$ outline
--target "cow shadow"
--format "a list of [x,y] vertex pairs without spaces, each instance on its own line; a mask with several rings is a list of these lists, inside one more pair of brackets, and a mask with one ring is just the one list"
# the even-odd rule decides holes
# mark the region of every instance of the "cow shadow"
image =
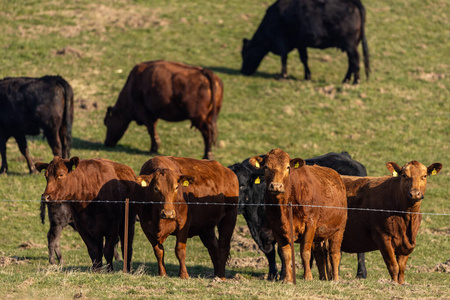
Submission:
[[255,77],[267,79],[276,79],[281,81],[290,80],[298,80],[298,78],[294,76],[290,75],[289,74],[287,78],[280,78],[280,73],[271,73],[256,71],[254,74],[250,75],[245,75],[241,74],[239,69],[235,69],[224,67],[204,66],[204,68],[207,68],[211,70],[216,73],[238,76],[251,77]]
[[120,145],[120,144],[113,147],[107,147],[101,142],[95,142],[89,141],[74,137],[73,140],[72,145],[72,149],[87,150],[101,150],[109,152],[124,152],[130,154],[147,155],[147,157],[150,153],[150,152],[128,146]]

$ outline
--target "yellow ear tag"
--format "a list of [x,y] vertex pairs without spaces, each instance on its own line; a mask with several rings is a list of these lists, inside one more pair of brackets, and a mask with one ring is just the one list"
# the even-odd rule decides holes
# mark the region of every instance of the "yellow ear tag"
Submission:
[[260,168],[260,166],[259,162],[256,161],[255,164],[256,168]]
[[141,186],[143,187],[147,187],[147,182],[144,180],[141,181]]
[[258,177],[256,178],[254,183],[258,185],[259,184],[261,183],[260,178]]
[[183,183],[183,186],[187,186],[185,187],[189,186],[189,181],[185,180]]
[[430,174],[432,175],[436,175],[437,173],[436,169],[433,169],[432,173]]
[[392,176],[394,177],[398,177],[398,173],[395,171],[393,171]]
[[294,168],[299,168],[300,164],[299,166],[299,162],[297,162],[294,166]]

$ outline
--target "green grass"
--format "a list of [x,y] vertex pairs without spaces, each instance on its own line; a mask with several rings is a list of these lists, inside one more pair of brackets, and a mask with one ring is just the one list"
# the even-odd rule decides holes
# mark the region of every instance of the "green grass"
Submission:
[[[295,51],[289,55],[288,68],[290,79],[278,81],[273,77],[280,72],[280,57],[270,54],[264,59],[255,75],[250,77],[240,76],[242,38],[251,38],[271,1],[144,1],[140,0],[96,1],[14,1],[0,0],[0,43],[2,50],[0,77],[60,74],[73,86],[76,101],[72,155],[83,158],[104,157],[129,165],[138,173],[142,164],[149,159],[150,140],[145,128],[132,123],[117,147],[110,149],[103,146],[106,131],[102,121],[107,107],[114,104],[130,70],[138,62],[159,59],[173,60],[211,68],[224,81],[225,91],[223,107],[218,120],[219,136],[218,145],[213,149],[215,159],[226,166],[280,146],[294,157],[306,158],[330,152],[347,151],[366,166],[370,176],[388,175],[385,162],[394,161],[401,165],[414,159],[426,165],[440,161],[444,166],[440,174],[429,179],[427,193],[421,211],[447,215],[424,215],[416,247],[408,262],[405,286],[392,285],[386,268],[379,252],[367,253],[368,280],[355,280],[356,256],[343,254],[340,282],[302,281],[299,269],[297,286],[263,281],[268,267],[227,267],[227,283],[212,281],[212,266],[206,250],[197,237],[188,241],[187,265],[191,280],[177,279],[178,264],[173,252],[174,238],[169,238],[165,244],[169,278],[159,278],[153,251],[138,224],[134,250],[134,274],[94,274],[89,271],[90,262],[86,249],[78,234],[70,229],[64,230],[62,244],[66,265],[62,267],[50,267],[47,262],[46,235],[49,226],[39,223],[39,198],[45,187],[44,175],[31,176],[13,138],[7,144],[9,174],[0,178],[0,258],[14,258],[13,263],[3,266],[0,260],[0,294],[5,298],[71,298],[75,296],[93,298],[227,298],[337,298],[341,299],[450,298],[450,279],[447,273],[430,271],[437,265],[450,259],[449,223],[450,103],[450,45],[448,41],[449,11],[448,1],[436,0],[364,1],[367,13],[366,31],[371,57],[371,78],[357,86],[341,85],[347,66],[346,54],[334,49],[309,51],[312,82],[303,81],[303,68]],[[200,133],[190,128],[190,122],[171,123],[160,121],[157,128],[162,140],[161,154],[202,158],[203,144]],[[46,141],[40,137],[29,137],[30,152],[35,161],[50,161],[52,156]],[[232,258],[255,258],[263,256],[261,252],[233,246]],[[122,269],[122,262],[115,262],[115,270]],[[246,226],[240,215],[237,226]],[[81,108],[81,101],[87,103],[88,110]],[[27,242],[31,247],[26,249],[19,246]],[[65,54],[57,53],[65,48]]]

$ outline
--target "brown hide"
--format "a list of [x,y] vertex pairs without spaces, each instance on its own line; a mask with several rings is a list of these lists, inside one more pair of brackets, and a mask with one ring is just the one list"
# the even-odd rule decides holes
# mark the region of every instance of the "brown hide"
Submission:
[[[236,223],[239,186],[236,176],[233,172],[216,161],[198,160],[186,158],[157,156],[146,162],[142,167],[132,199],[134,201],[144,203],[136,205],[136,211],[139,215],[141,227],[152,245],[158,261],[158,271],[161,276],[166,275],[163,257],[164,253],[163,243],[169,234],[174,234],[177,238],[177,243],[175,251],[180,264],[179,277],[184,278],[189,278],[185,263],[187,238],[199,235],[203,243],[207,248],[214,266],[214,275],[221,278],[225,278],[225,265],[229,254],[231,237]],[[167,214],[172,217],[165,219],[163,211],[169,211],[172,209],[176,212]],[[218,240],[215,232],[215,226],[220,234]],[[194,203],[212,203],[209,205],[200,205]],[[220,205],[221,203],[231,204],[233,205]]]
[[114,107],[109,107],[104,120],[107,130],[105,146],[114,146],[124,134],[130,122],[134,120],[137,124],[146,126],[151,138],[151,147],[150,152],[157,153],[160,143],[160,139],[156,131],[156,125],[158,119],[174,122],[190,120],[193,126],[201,132],[205,145],[205,150],[203,158],[212,158],[211,148],[217,137],[217,118],[221,108],[223,96],[223,84],[220,78],[211,71],[200,67],[190,66],[185,64],[160,60],[145,62],[136,65],[130,73],[126,83],[122,90]]
[[[314,165],[309,167],[301,158],[291,159],[287,153],[280,149],[273,149],[263,158],[256,156],[248,161],[255,167],[265,169],[266,190],[265,198],[267,217],[271,228],[282,252],[282,259],[285,267],[280,277],[286,282],[293,282],[291,263],[291,254],[288,212],[287,204],[302,205],[293,207],[294,236],[295,242],[300,243],[302,260],[304,268],[304,278],[308,280],[312,279],[310,267],[311,248],[313,244],[327,239],[329,243],[333,273],[333,279],[338,281],[338,269],[340,258],[340,247],[347,217],[345,190],[344,186],[337,172],[331,169]],[[316,207],[316,206],[330,206],[334,208]]]
[[[394,176],[374,177],[365,177],[341,176],[346,187],[349,211],[347,224],[341,249],[346,252],[364,252],[380,250],[393,282],[404,283],[404,273],[408,256],[415,249],[417,233],[421,222],[420,205],[426,189],[427,176],[436,174],[442,169],[442,164],[438,163],[433,164],[428,168],[415,160],[400,168],[396,163],[390,162],[386,165]],[[351,208],[362,209],[364,210],[356,210]]]
[[[35,164],[38,171],[46,169],[45,176],[47,181],[47,185],[42,196],[43,201],[66,203],[70,205],[75,225],[87,247],[92,261],[94,270],[101,268],[103,252],[103,238],[105,238],[104,255],[107,262],[107,269],[112,271],[112,259],[115,245],[120,234],[123,248],[124,199],[129,195],[135,180],[134,171],[129,167],[109,160],[101,159],[91,159],[81,160],[77,157],[73,157],[69,160],[56,157],[48,164],[40,162]],[[134,216],[130,215],[130,222],[128,264],[131,260],[131,248],[134,231]]]

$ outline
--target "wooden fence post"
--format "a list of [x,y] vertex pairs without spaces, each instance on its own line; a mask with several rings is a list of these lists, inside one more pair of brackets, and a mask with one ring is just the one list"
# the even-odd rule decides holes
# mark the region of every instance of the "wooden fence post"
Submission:
[[127,273],[128,258],[128,232],[129,212],[129,198],[126,198],[125,201],[125,213],[124,240],[124,247],[123,251],[124,257],[124,261],[123,272],[126,273]]

